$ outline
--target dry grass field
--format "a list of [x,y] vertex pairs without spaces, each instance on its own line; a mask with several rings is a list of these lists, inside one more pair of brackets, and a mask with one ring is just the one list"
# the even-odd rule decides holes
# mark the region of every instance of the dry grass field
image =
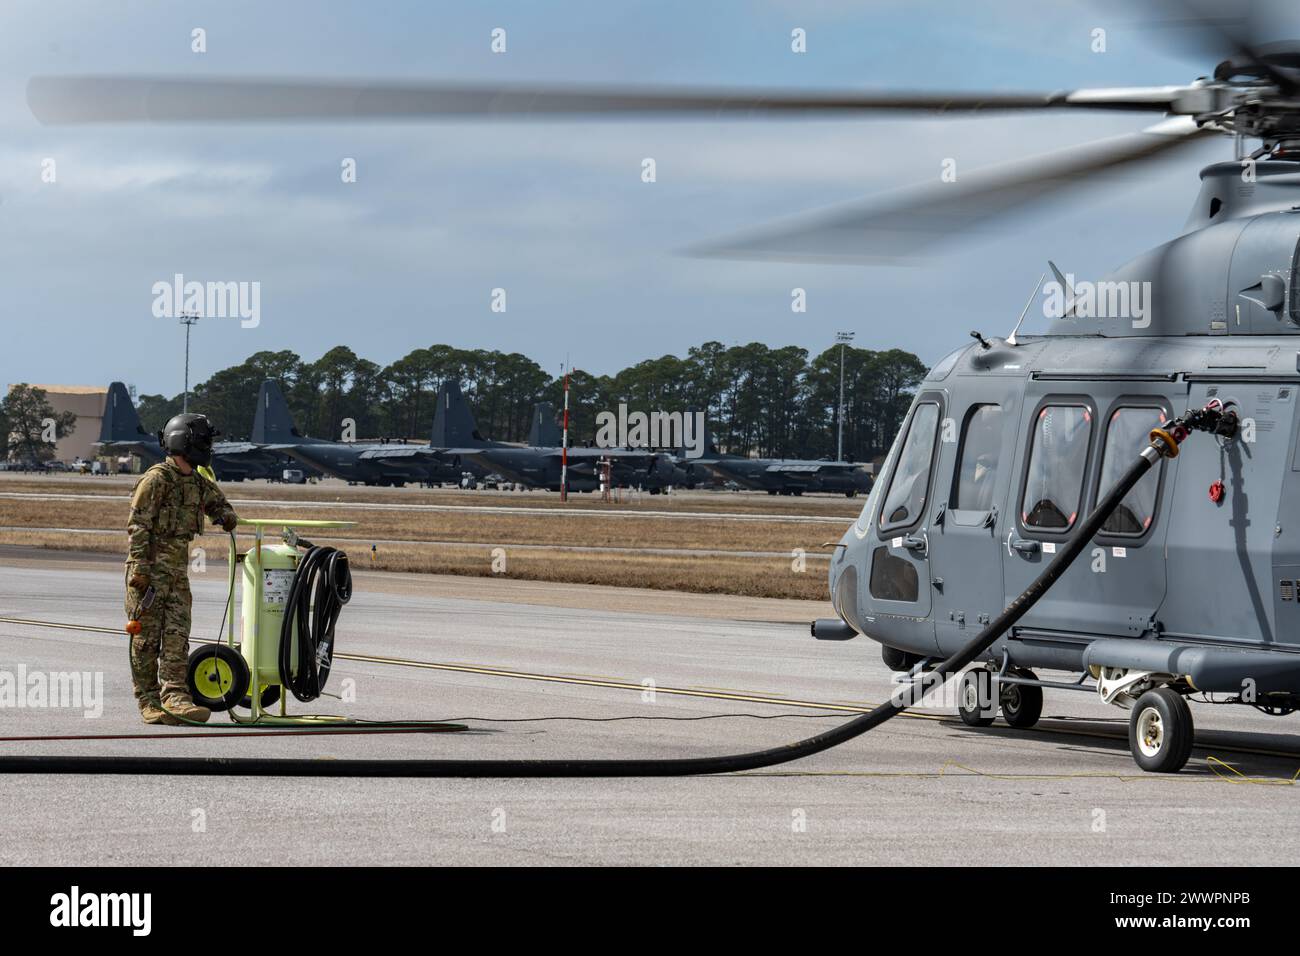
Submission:
[[[334,478],[314,484],[293,485],[263,482],[223,483],[223,490],[231,499],[328,501],[385,504],[426,504],[471,506],[484,508],[527,507],[546,510],[618,512],[651,511],[716,512],[764,517],[787,515],[806,515],[856,517],[862,506],[862,500],[833,495],[785,497],[752,492],[701,491],[680,490],[668,495],[621,490],[617,502],[604,503],[593,493],[573,494],[566,503],[561,503],[557,494],[543,491],[467,491],[454,488],[422,488],[414,485],[401,488],[351,486]],[[128,494],[138,476],[39,475],[0,472],[0,493],[94,494],[110,496]]]
[[[357,566],[377,569],[563,582],[768,597],[824,599],[828,549],[861,507],[861,502],[829,497],[783,498],[760,494],[690,493],[605,504],[592,495],[575,496],[564,506],[554,494],[418,489],[353,488],[337,481],[313,487],[242,483],[222,486],[243,518],[328,518],[355,522],[356,526],[310,537],[345,548]],[[130,478],[7,475],[0,482],[0,543],[124,555]],[[226,544],[219,532],[201,538],[210,560],[222,560]]]

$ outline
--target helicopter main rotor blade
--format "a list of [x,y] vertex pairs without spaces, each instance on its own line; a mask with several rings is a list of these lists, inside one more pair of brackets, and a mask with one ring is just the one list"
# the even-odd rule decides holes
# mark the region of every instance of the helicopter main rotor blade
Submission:
[[1197,127],[1192,119],[1178,116],[1143,131],[1012,163],[958,175],[956,181],[916,188],[891,204],[872,200],[852,202],[686,250],[689,255],[726,258],[824,262],[901,262],[934,244],[984,228],[1002,217],[1089,182],[1095,174],[1131,167],[1163,157],[1213,133]]
[[29,109],[42,124],[221,122],[281,120],[310,121],[413,120],[641,115],[724,117],[787,117],[815,114],[834,116],[862,113],[961,113],[1079,109],[1164,113],[1172,109],[1184,87],[1086,90],[1044,93],[894,92],[799,92],[676,88],[529,87],[375,83],[290,80],[156,78],[111,76],[46,76],[29,79],[27,94]]
[[1274,18],[1261,0],[1216,0],[1212,5],[1204,0],[1156,0],[1157,5],[1169,11],[1171,17],[1154,25],[1161,27],[1185,30],[1183,46],[1189,46],[1198,54],[1212,53],[1231,57],[1216,70],[1216,79],[1228,79],[1234,71],[1251,68],[1277,86],[1283,94],[1295,93],[1300,87],[1300,74],[1277,64],[1272,56],[1280,51],[1295,51],[1295,43],[1259,43],[1257,37],[1262,23],[1272,24]]

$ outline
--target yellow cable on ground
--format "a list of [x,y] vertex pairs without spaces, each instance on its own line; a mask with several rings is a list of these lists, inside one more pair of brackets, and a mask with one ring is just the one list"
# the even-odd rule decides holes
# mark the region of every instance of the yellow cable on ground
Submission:
[[[1217,757],[1210,754],[1207,758],[1207,764],[1219,779],[1234,785],[1249,784],[1269,786],[1294,786],[1300,778],[1300,769],[1289,779],[1273,779],[1258,777],[1254,777],[1244,774],[1231,765]],[[1230,772],[1229,774],[1221,773],[1219,767]]]

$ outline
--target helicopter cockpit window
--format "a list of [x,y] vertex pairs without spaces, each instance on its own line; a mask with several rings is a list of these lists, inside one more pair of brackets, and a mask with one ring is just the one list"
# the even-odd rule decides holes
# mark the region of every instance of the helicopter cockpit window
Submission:
[[971,347],[969,344],[950,353],[938,362],[934,367],[930,369],[926,377],[926,381],[942,381],[949,375],[961,357],[970,347]]
[[1000,450],[1003,414],[1001,406],[994,404],[976,405],[968,415],[961,444],[956,486],[952,503],[954,510],[991,511]]
[[[885,486],[883,482],[878,482],[873,479],[871,487],[857,522],[857,531],[860,538],[867,534],[871,526],[872,517],[880,503]],[[896,437],[875,475],[886,475],[890,474],[893,463],[897,458],[902,439],[901,431]]]
[[1021,515],[1024,525],[1029,528],[1056,532],[1068,530],[1077,520],[1089,445],[1092,420],[1091,412],[1085,407],[1073,405],[1048,405],[1040,409],[1035,426],[1022,503]]
[[[1118,408],[1112,415],[1108,424],[1099,482],[1099,494],[1105,494],[1131,465],[1137,455],[1147,445],[1149,432],[1167,421],[1167,417],[1161,409],[1149,407]],[[1158,469],[1151,469],[1127,495],[1103,525],[1102,530],[1108,534],[1141,536],[1154,520],[1159,476]]]
[[1299,240],[1293,257],[1289,295],[1289,314],[1293,323],[1300,324],[1300,242]]
[[939,406],[929,401],[917,406],[893,474],[881,513],[881,532],[910,525],[917,521],[927,501],[930,469],[939,416]]

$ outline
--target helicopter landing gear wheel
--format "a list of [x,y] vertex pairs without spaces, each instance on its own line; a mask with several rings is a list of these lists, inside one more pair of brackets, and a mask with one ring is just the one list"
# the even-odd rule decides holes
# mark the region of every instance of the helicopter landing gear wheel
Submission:
[[1138,766],[1145,771],[1160,773],[1175,773],[1185,765],[1190,756],[1194,740],[1194,726],[1190,709],[1181,695],[1167,687],[1159,687],[1142,694],[1133,708],[1129,725],[1129,740],[1131,752]]
[[238,651],[226,644],[197,647],[189,656],[187,672],[187,685],[194,703],[212,711],[227,711],[237,704],[247,693],[250,680],[250,674],[247,663]]
[[996,715],[997,707],[992,690],[992,672],[986,667],[977,667],[963,672],[958,689],[958,713],[964,723],[972,727],[986,727],[992,724]]
[[897,673],[910,671],[913,667],[924,659],[922,656],[881,644],[882,662],[893,672]]
[[[1002,687],[1000,697],[1002,716],[1009,725],[1015,728],[1026,729],[1035,725],[1041,716],[1043,701],[1042,688],[1035,685],[1007,684]],[[1035,679],[1032,671],[1018,669],[1014,672],[1015,676]]]

